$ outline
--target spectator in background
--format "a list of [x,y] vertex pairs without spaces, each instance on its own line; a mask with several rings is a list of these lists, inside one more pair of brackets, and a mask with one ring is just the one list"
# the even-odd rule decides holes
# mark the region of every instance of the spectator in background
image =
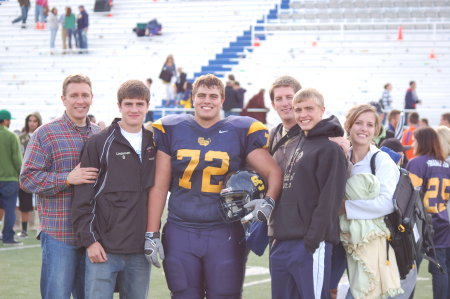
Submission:
[[[410,81],[409,86],[410,86],[407,90],[405,97],[404,109],[407,110],[416,109],[416,105],[421,102],[418,97],[416,91],[416,82],[414,81]],[[408,116],[408,112],[406,112],[405,115],[405,119],[407,122]]]
[[239,113],[231,112],[231,109],[235,108],[239,108],[239,96],[237,92],[234,87],[235,82],[230,80],[226,82],[225,91],[225,100],[223,104],[224,116],[226,117],[230,115],[236,115]]
[[150,122],[150,126],[151,126],[151,122],[153,122],[153,110],[154,110],[156,106],[154,102],[155,102],[154,92],[153,94],[151,88],[153,81],[151,78],[147,78],[145,82],[145,84],[149,90],[150,94],[150,99],[152,99],[150,102],[149,109],[147,113],[145,118],[144,123],[146,123]]
[[408,162],[408,160],[406,156],[406,151],[412,148],[411,146],[403,146],[399,140],[395,138],[389,138],[385,140],[380,144],[380,148],[384,146],[396,152],[401,155],[401,159],[400,159],[399,163],[396,164],[405,169]]
[[87,115],[92,102],[92,92],[90,79],[82,75],[71,75],[64,79],[61,99],[65,109],[64,114],[59,118],[40,127],[31,138],[25,153],[23,166],[20,178],[21,187],[26,191],[36,194],[41,230],[38,237],[41,241],[42,255],[41,286],[41,298],[46,299],[69,299],[72,293],[74,298],[84,298],[84,267],[85,251],[77,248],[76,237],[73,231],[72,221],[70,213],[73,195],[73,185],[96,182],[98,169],[80,167],[80,153],[87,139],[94,134],[100,131],[99,127],[89,121]]
[[35,28],[38,29],[45,29],[45,24],[44,7],[47,6],[47,0],[36,0],[35,7],[35,21],[36,25]]
[[102,130],[106,128],[106,125],[104,121],[99,121],[97,124],[100,128]]
[[385,123],[387,114],[392,110],[392,98],[391,93],[392,89],[392,85],[391,83],[387,83],[384,85],[384,89],[381,97],[379,101],[380,105],[381,104],[384,114],[383,120],[382,123]]
[[400,120],[401,111],[394,109],[395,110],[391,110],[388,115],[388,130],[395,132],[395,131]]
[[401,111],[394,109],[389,112],[388,117],[388,130],[394,132],[394,137],[400,140],[401,140],[403,131],[403,118],[402,120],[403,115],[402,115]]
[[104,122],[102,121],[98,121],[97,123],[96,117],[92,114],[88,114],[87,116],[92,124],[95,124],[101,128],[102,130],[106,128],[106,126]]
[[192,87],[193,89],[192,83],[186,81],[184,85],[185,85],[184,90],[185,90],[181,99],[179,103],[183,108],[189,109],[193,107],[192,104]]
[[[55,48],[55,40],[56,36],[59,26],[60,21],[59,21],[57,8],[53,7],[51,10],[51,11],[48,18],[48,23],[50,31],[50,48],[53,50]],[[53,51],[51,52],[53,55]]]
[[450,113],[445,113],[441,115],[440,121],[440,125],[445,126],[449,128],[450,128]]
[[79,5],[79,13],[77,17],[77,28],[76,33],[78,41],[78,47],[81,49],[80,54],[85,53],[87,53],[88,44],[87,35],[89,24],[89,17],[83,5]]
[[165,87],[166,94],[165,95],[165,100],[168,101],[169,106],[175,98],[175,93],[174,95],[175,88],[174,84],[177,77],[175,64],[173,55],[168,55],[164,63],[160,74],[159,77],[162,81]]
[[427,118],[421,118],[419,122],[419,127],[429,127],[429,122]]
[[[408,128],[403,132],[402,141],[402,145],[407,146],[412,146],[413,144],[413,132],[418,128],[419,122],[419,115],[417,112],[413,112],[408,115],[407,125],[408,123]],[[409,160],[410,160],[415,157],[413,148],[410,149],[405,152],[408,159]]]
[[[2,233],[4,245],[22,245],[22,243],[15,240],[13,227],[15,222],[15,211],[17,198],[19,189],[18,179],[22,162],[22,155],[20,149],[20,144],[16,135],[8,129],[11,122],[11,113],[6,110],[0,110],[0,194],[0,202],[4,210],[4,224]],[[2,270],[7,271],[7,269]]]
[[445,126],[440,126],[436,128],[436,129],[443,152],[445,158],[448,163],[450,163],[450,128],[449,128]]
[[238,97],[238,108],[239,108],[243,109],[244,105],[244,96],[246,91],[247,90],[241,87],[239,82],[235,81],[234,85],[234,89],[236,90]]
[[446,186],[450,180],[450,166],[446,160],[438,135],[432,127],[417,129],[414,133],[414,148],[416,157],[408,162],[407,169],[410,173],[411,181],[415,187],[419,187],[424,194],[423,199],[423,203],[426,210],[431,216],[434,232],[434,238],[435,251],[438,262],[443,267],[444,271],[440,271],[435,264],[430,262],[427,269],[432,276],[433,299],[437,299],[450,298],[450,286],[449,282],[450,268],[450,224],[447,205],[449,198],[449,193],[441,186]]
[[[378,128],[380,129],[374,136],[374,141],[376,145],[377,146],[378,146],[382,143],[384,139],[389,138],[395,137],[395,133],[392,131],[387,129],[382,125]],[[382,105],[378,102],[370,102],[369,104],[374,107],[379,118],[381,125],[383,122],[385,114],[382,109]]]
[[150,107],[154,106],[153,107],[154,109],[155,105],[154,102],[153,104],[155,97],[155,95],[152,88],[151,88],[153,81],[151,78],[147,78],[145,82],[145,84],[148,88],[150,91],[150,99],[151,97],[152,101],[150,101]]
[[[72,49],[72,37],[74,37],[75,43],[78,44],[77,38],[75,37],[76,25],[76,18],[74,13],[73,15],[71,8],[66,6],[65,13],[62,23],[62,32],[63,50],[67,50],[67,37],[69,41],[69,49]],[[67,52],[63,51],[63,55]]]
[[184,88],[186,80],[187,75],[180,66],[177,69],[177,75],[178,73],[176,84],[175,82],[177,96],[176,99],[177,103],[178,102],[182,99],[185,89]]
[[[4,210],[3,203],[0,199],[0,226],[2,225],[2,221],[4,214]],[[3,239],[2,232],[0,232],[0,242]]]
[[149,89],[150,91],[151,88],[151,84],[152,86],[153,80],[151,78],[147,78],[146,81],[146,85]]
[[21,10],[21,15],[12,21],[12,24],[22,21],[21,29],[22,28],[26,28],[26,22],[28,14],[28,11],[30,7],[30,0],[18,0]]
[[96,119],[96,117],[92,114],[88,114],[87,116],[90,122],[94,124],[97,124]]
[[267,109],[264,102],[264,95],[265,91],[264,89],[260,89],[260,91],[250,99],[246,106],[243,110],[240,115],[244,116],[248,116],[252,117],[265,124],[266,122],[266,116],[267,112],[248,112],[249,107],[250,108],[258,108]]
[[[25,192],[21,187],[19,190],[19,209],[21,213],[21,219],[22,231],[17,235],[21,238],[28,238],[28,233],[27,233],[29,217],[29,212],[33,211],[33,197],[32,193]],[[22,154],[24,154],[31,136],[33,135],[36,129],[42,125],[42,120],[41,116],[39,112],[35,112],[28,115],[25,120],[25,125],[19,137],[21,145]]]

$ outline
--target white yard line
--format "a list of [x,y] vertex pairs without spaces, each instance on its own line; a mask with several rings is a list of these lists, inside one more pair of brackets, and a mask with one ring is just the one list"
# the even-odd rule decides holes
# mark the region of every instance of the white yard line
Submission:
[[36,244],[34,245],[23,245],[7,247],[0,248],[0,251],[4,251],[17,250],[21,249],[36,248],[41,246],[40,244]]
[[248,283],[244,283],[243,287],[247,287],[260,284],[267,283],[271,281],[271,279],[269,278],[267,279],[260,280],[256,281],[253,281]]

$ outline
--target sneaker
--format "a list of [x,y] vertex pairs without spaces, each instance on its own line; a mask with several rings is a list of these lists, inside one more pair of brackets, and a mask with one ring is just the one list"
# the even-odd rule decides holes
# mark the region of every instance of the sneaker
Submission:
[[28,238],[28,235],[26,231],[23,231],[19,233],[18,234],[17,236],[22,239],[24,239]]
[[20,246],[24,244],[21,242],[19,242],[14,240],[10,242],[3,242],[3,245],[6,246]]

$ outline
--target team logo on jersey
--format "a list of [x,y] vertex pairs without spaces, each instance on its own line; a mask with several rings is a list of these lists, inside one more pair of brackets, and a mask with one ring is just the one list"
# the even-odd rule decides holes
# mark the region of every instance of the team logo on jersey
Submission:
[[204,137],[199,137],[198,140],[199,145],[207,147],[205,146],[207,146],[211,143],[211,139],[209,138],[205,139]]
[[132,153],[128,151],[129,152],[116,152],[116,156],[120,156],[123,158],[121,159],[126,159],[126,155],[130,155]]

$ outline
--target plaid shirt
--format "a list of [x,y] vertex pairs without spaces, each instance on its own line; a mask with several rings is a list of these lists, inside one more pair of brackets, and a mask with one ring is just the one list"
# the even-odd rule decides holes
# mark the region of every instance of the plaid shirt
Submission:
[[32,136],[26,150],[20,178],[20,185],[26,191],[37,194],[37,206],[40,220],[41,230],[58,240],[75,246],[76,238],[72,228],[71,213],[71,203],[73,195],[73,188],[66,185],[67,176],[79,162],[81,151],[88,137],[100,131],[99,127],[87,121],[88,129],[84,130],[71,121],[65,112],[62,117],[40,127]]

